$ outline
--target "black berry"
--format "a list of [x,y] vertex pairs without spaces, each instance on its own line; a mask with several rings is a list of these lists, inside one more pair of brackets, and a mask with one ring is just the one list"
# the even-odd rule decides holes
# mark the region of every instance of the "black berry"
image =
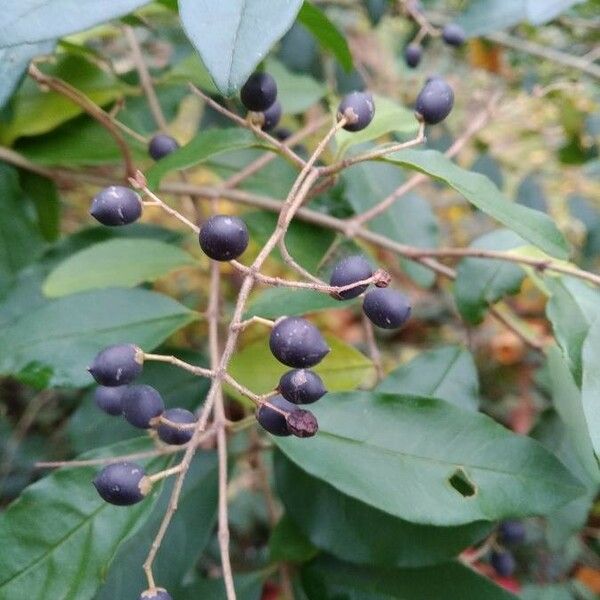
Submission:
[[292,131],[289,129],[284,127],[280,127],[273,132],[273,136],[278,140],[282,142],[286,140],[292,135]]
[[142,370],[143,360],[143,351],[138,347],[132,344],[124,344],[110,346],[101,351],[95,358],[88,370],[97,382],[104,386],[120,386],[131,382],[139,375]]
[[264,111],[273,105],[277,97],[277,86],[273,77],[266,73],[260,72],[255,72],[249,78],[241,89],[240,95],[242,103],[248,110],[260,112]]
[[407,65],[411,68],[416,68],[419,64],[422,58],[423,51],[421,46],[417,44],[410,44],[405,48],[404,55],[405,61]]
[[172,596],[163,588],[155,588],[151,590],[147,590],[140,595],[138,600],[173,600]]
[[275,410],[266,404],[262,404],[258,409],[256,417],[258,422],[265,430],[274,435],[279,436],[287,436],[292,434],[288,428],[286,418],[292,411],[296,410],[296,406],[288,401],[280,395],[269,398],[269,403],[287,413],[283,414]]
[[514,572],[516,568],[516,563],[514,557],[511,552],[507,551],[492,551],[490,562],[497,574],[503,577],[510,577]]
[[[342,259],[335,264],[330,279],[330,285],[340,287],[352,284],[369,278],[374,274],[371,265],[367,259],[360,255],[353,255]],[[369,284],[364,284],[336,293],[332,293],[333,297],[340,300],[346,300],[354,298],[364,292],[367,288]]]
[[130,424],[138,428],[147,429],[151,427],[151,421],[162,414],[164,410],[164,403],[160,394],[157,390],[148,385],[141,384],[137,385],[128,386],[123,395],[123,416]]
[[282,377],[279,382],[278,390],[285,399],[295,404],[309,404],[317,401],[327,392],[322,380],[316,373],[308,369],[297,369],[286,372]]
[[[182,445],[187,443],[193,436],[193,428],[179,429],[165,423],[161,423],[157,429],[158,436],[164,442],[171,445]],[[180,424],[188,424],[195,423],[197,419],[193,413],[188,410],[181,408],[173,408],[165,411],[162,415],[167,420]]]
[[500,523],[498,530],[498,534],[500,542],[507,545],[517,545],[522,543],[525,541],[526,533],[525,525],[522,521],[514,520],[507,520]]
[[211,217],[202,225],[199,235],[199,240],[201,248],[210,258],[220,261],[226,261],[234,259],[238,257],[246,250],[249,240],[249,236],[247,228],[243,220],[235,216],[221,215],[216,215]]
[[263,113],[263,123],[261,128],[265,131],[269,131],[275,128],[278,124],[281,118],[282,114],[282,108],[280,103],[276,101],[267,109]]
[[454,23],[449,24],[445,25],[442,31],[442,37],[446,44],[456,47],[463,45],[466,39],[466,34],[462,27]]
[[430,124],[436,124],[444,120],[450,113],[453,107],[454,101],[454,94],[452,89],[441,77],[432,77],[426,83],[418,95],[415,108],[416,112],[421,116],[425,123]]
[[296,409],[287,415],[286,420],[288,429],[294,436],[302,438],[311,437],[317,433],[318,429],[318,423],[316,418],[312,412],[302,409]]
[[148,149],[150,156],[157,161],[178,149],[180,144],[171,136],[164,134],[156,134],[150,141]]
[[144,468],[134,463],[128,462],[122,462],[109,465],[103,468],[93,482],[100,496],[107,502],[115,505],[124,506],[131,505],[139,502],[144,499],[145,495],[144,486],[142,481],[145,476]]
[[109,186],[98,193],[93,199],[90,214],[103,225],[112,226],[120,226],[132,223],[140,217],[142,212],[142,204],[139,195],[133,190],[127,187],[121,186]]
[[288,317],[278,321],[272,329],[270,337],[270,349],[274,356],[284,364],[296,368],[310,367],[319,363],[330,350],[318,329],[311,323],[303,318],[295,317]]
[[367,127],[373,119],[375,111],[375,106],[373,98],[371,94],[367,92],[359,92],[355,91],[345,96],[340,103],[337,113],[338,120],[347,117],[348,121],[343,127],[345,130],[354,132],[359,131]]
[[110,387],[102,386],[97,387],[94,393],[94,399],[97,406],[106,413],[113,416],[122,415],[122,401],[124,392],[128,386],[123,385]]
[[388,288],[376,288],[366,293],[363,303],[363,310],[367,317],[377,326],[386,329],[393,329],[398,328],[406,322],[410,315],[411,311],[411,305],[407,296],[396,290]]

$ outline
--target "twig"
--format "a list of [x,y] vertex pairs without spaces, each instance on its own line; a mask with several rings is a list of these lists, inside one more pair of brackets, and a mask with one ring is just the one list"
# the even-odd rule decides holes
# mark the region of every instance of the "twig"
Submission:
[[209,378],[213,377],[214,373],[209,369],[190,364],[172,355],[164,355],[144,353],[144,360],[169,363],[196,375]]
[[[146,201],[144,202],[144,206],[158,206],[182,222],[196,234],[200,232],[200,227],[193,223],[178,211],[167,204],[163,201],[155,194],[145,186],[140,189],[148,197],[152,198],[152,202]],[[136,179],[131,178],[130,181],[135,186]]]
[[362,316],[363,328],[365,332],[369,354],[376,370],[377,382],[384,378],[384,374],[381,353],[377,345],[375,337],[373,323],[369,320],[363,312]]

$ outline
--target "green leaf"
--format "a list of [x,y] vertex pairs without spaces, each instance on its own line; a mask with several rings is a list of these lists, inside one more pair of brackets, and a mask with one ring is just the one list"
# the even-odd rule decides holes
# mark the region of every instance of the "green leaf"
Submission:
[[[401,243],[419,247],[436,247],[439,243],[438,221],[427,201],[415,194],[409,193],[396,202],[381,215],[369,222],[369,228]],[[343,172],[342,179],[345,185],[345,194],[354,211],[359,214],[371,208],[397,189],[406,180],[400,171],[385,163],[365,162],[353,166]],[[412,261],[401,259],[400,262],[407,273],[417,284],[428,288],[435,282],[435,275],[432,271]]]
[[[75,598],[85,600],[92,598],[100,586],[105,572],[120,544],[143,524],[152,511],[157,493],[134,506],[126,508],[112,506],[101,499],[91,483],[99,467],[86,467],[71,469],[60,469],[32,485],[0,516],[0,537],[11,550],[0,555],[0,597],[15,600],[29,600],[33,598]],[[84,457],[108,457],[146,450],[152,446],[148,438],[139,439],[98,450]],[[161,457],[151,461],[147,468],[155,471],[166,466],[168,459]]]
[[582,380],[581,393],[582,406],[591,440],[597,458],[600,462],[600,404],[598,401],[600,390],[600,375],[598,371],[598,363],[600,359],[600,321],[596,320],[591,325],[583,344],[582,351],[583,376]]
[[276,319],[283,315],[292,316],[303,315],[307,313],[331,309],[342,309],[347,307],[349,303],[342,303],[321,292],[308,289],[274,288],[268,288],[253,297],[243,318],[249,318],[254,315],[272,319]]
[[460,408],[477,411],[479,404],[479,386],[477,372],[471,353],[466,349],[459,346],[448,346],[421,353],[409,362],[399,367],[388,375],[377,387],[375,391],[387,393],[398,393],[425,396],[441,399],[451,403]]
[[258,145],[257,139],[253,133],[248,130],[235,128],[227,129],[211,129],[203,131],[193,138],[189,143],[155,163],[146,174],[148,185],[151,189],[156,189],[164,176],[174,170],[190,168],[201,163],[214,156],[231,151]]
[[178,268],[195,264],[194,258],[176,246],[152,239],[116,239],[96,244],[72,255],[50,272],[43,285],[43,292],[50,297],[59,297],[79,292],[109,287],[133,287],[141,283],[155,280]]
[[[314,369],[322,378],[326,387],[330,392],[352,390],[370,381],[374,375],[374,368],[372,362],[355,348],[329,335],[324,336],[331,350],[327,356]],[[279,382],[280,377],[290,369],[277,361],[270,352],[267,337],[258,340],[246,346],[235,354],[231,361],[229,371],[236,380],[258,394],[265,393],[274,389]],[[239,398],[239,395],[231,390],[231,395]],[[256,369],[259,364],[261,369]]]
[[[520,290],[525,273],[521,267],[513,263],[496,260],[473,258],[467,258],[460,261],[454,286],[454,295],[458,310],[463,318],[470,324],[478,324],[482,322],[490,305],[494,304],[508,295],[517,294]],[[510,230],[500,229],[491,232],[482,236],[473,242],[470,247],[478,249],[506,251],[526,244],[521,238]]]
[[511,202],[505,197],[491,181],[481,174],[470,172],[461,168],[439,152],[432,150],[419,151],[406,150],[393,154],[387,158],[389,162],[422,172],[447,184],[465,197],[470,203],[552,256],[563,259],[569,255],[569,248],[566,240],[548,215]]
[[392,100],[378,95],[374,95],[375,115],[371,123],[364,129],[358,132],[349,132],[341,129],[336,135],[336,141],[338,145],[338,156],[343,156],[351,147],[380,138],[385,135],[393,133],[398,133],[408,137],[416,134],[418,129],[418,123],[414,116],[414,112]]
[[215,2],[211,0],[179,0],[179,11],[183,27],[188,37],[199,53],[218,90],[225,96],[231,96],[243,85],[251,73],[272,47],[292,25],[301,5],[301,0],[233,0],[226,2]]
[[23,190],[33,202],[37,216],[38,227],[45,240],[51,242],[56,241],[60,234],[60,199],[55,182],[47,178],[32,172],[26,171],[20,172],[20,182]]
[[414,569],[400,569],[359,567],[327,557],[323,557],[305,566],[302,571],[303,588],[309,600],[468,600],[515,600],[516,596],[497,586],[489,579],[478,574],[471,568],[456,562]]
[[550,21],[574,5],[583,3],[586,0],[525,0],[526,13],[528,21],[534,25],[540,25]]
[[519,597],[523,600],[573,600],[574,597],[571,588],[568,584],[561,584],[541,585],[527,584],[522,587]]
[[348,45],[344,36],[321,9],[305,0],[298,15],[299,22],[306,27],[318,41],[321,46],[332,53],[346,72],[350,72],[353,67],[353,59]]
[[280,453],[275,454],[275,469],[277,490],[286,509],[286,513],[315,546],[340,558],[354,563],[387,566],[411,567],[429,565],[447,561],[469,546],[485,537],[492,527],[488,522],[479,522],[451,527],[440,527],[414,524],[390,515],[343,494],[327,483],[310,476]]
[[[178,600],[196,600],[200,599],[215,600],[227,600],[223,579],[221,577],[212,579],[197,579],[191,584],[177,590],[174,596]],[[263,572],[255,572],[247,574],[233,576],[237,600],[260,600],[264,581],[267,575]]]
[[139,289],[121,289],[117,288],[77,294],[56,300],[40,307],[0,330],[0,346],[4,349],[0,357],[0,374],[17,374],[28,366],[39,365],[50,367],[53,371],[49,383],[55,386],[84,386],[92,381],[86,369],[98,351],[111,344],[128,342],[137,344],[146,350],[152,349],[177,330],[196,319],[196,314],[170,298],[153,292]]
[[90,28],[100,23],[123,16],[147,3],[147,0],[112,0],[108,2],[98,2],[96,0],[3,0],[3,20],[0,29],[0,47],[9,46],[25,43],[31,43],[58,38],[79,31]]
[[313,558],[318,552],[317,548],[306,538],[296,523],[285,514],[274,527],[269,540],[269,552],[271,561],[280,562],[291,562],[298,563],[305,562]]
[[[157,582],[168,590],[172,590],[181,583],[184,577],[193,567],[208,542],[214,526],[217,510],[218,488],[217,462],[215,453],[203,451],[195,457],[186,476],[177,510],[166,534],[162,545],[163,551],[158,553],[153,569]],[[143,563],[166,511],[172,490],[173,477],[165,486],[150,516],[142,528],[125,543],[121,546],[106,577],[106,581],[95,600],[107,600],[137,598],[147,585],[143,571],[140,567]]]
[[476,0],[468,4],[467,8],[459,17],[457,21],[465,30],[469,36],[477,36],[508,28],[525,20],[526,16],[525,0]]
[[398,395],[353,392],[329,395],[311,408],[319,421],[319,434],[309,441],[274,437],[273,440],[288,457],[310,474],[326,481],[340,491],[389,514],[416,523],[439,525],[457,525],[479,520],[493,520],[552,512],[584,492],[582,486],[559,461],[536,442],[510,432],[485,415],[459,409],[441,400]]

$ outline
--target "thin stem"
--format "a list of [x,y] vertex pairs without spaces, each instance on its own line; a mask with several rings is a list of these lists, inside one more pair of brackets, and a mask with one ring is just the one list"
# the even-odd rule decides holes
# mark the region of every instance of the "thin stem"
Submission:
[[241,322],[238,326],[240,330],[244,330],[253,324],[261,324],[266,326],[270,328],[274,327],[275,321],[257,316],[253,316]]
[[[155,194],[145,186],[140,189],[144,194],[152,199],[152,202],[145,201],[144,206],[158,206],[165,211],[183,223],[193,231],[197,235],[201,229],[197,225],[193,223],[178,211],[167,204],[163,201]],[[135,184],[135,179],[131,182]]]
[[178,473],[182,470],[180,465],[177,465],[171,468],[166,469],[155,474],[150,476],[147,476],[147,480],[154,483]]
[[373,324],[367,316],[363,313],[362,316],[363,328],[365,332],[369,354],[375,367],[376,372],[377,382],[384,378],[384,374],[381,352],[378,348],[374,332],[374,328]]
[[209,369],[203,368],[186,362],[172,355],[164,355],[144,353],[144,360],[169,363],[196,375],[208,378],[213,377],[214,373]]

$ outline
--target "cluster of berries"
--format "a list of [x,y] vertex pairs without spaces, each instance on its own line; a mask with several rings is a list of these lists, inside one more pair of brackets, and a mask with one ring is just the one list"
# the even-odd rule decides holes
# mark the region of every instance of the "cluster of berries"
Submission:
[[490,563],[498,575],[502,577],[508,577],[512,576],[516,568],[516,562],[513,553],[507,548],[517,546],[523,543],[526,537],[526,531],[523,522],[515,520],[508,520],[503,522],[499,525],[496,539],[498,547],[493,550],[490,556]]
[[[466,35],[463,29],[459,24],[451,23],[444,26],[441,33],[442,38],[447,45],[454,47],[460,47],[466,42]],[[404,51],[404,58],[407,65],[411,68],[415,68],[420,64],[423,54],[423,48],[420,43],[413,42],[407,45]]]
[[258,114],[258,120],[261,124],[262,131],[270,131],[276,127],[280,120],[282,115],[282,107],[279,101],[277,101],[277,86],[273,77],[267,73],[261,72],[255,72],[249,78],[241,89],[240,96],[242,103],[248,110]]

